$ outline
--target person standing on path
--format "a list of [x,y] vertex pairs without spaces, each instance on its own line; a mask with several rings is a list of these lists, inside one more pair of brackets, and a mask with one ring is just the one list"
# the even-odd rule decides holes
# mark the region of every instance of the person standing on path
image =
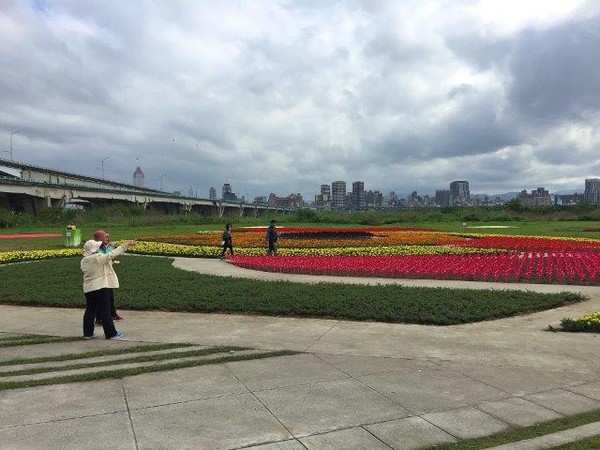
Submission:
[[110,311],[110,289],[119,288],[119,282],[111,264],[112,260],[126,251],[136,241],[127,241],[109,253],[104,254],[99,252],[102,242],[94,240],[87,240],[83,246],[84,252],[80,265],[83,275],[83,289],[86,300],[86,307],[83,319],[83,330],[85,339],[90,339],[94,337],[94,317],[98,317],[102,322],[104,333],[106,339],[121,339],[125,336],[116,330]]
[[222,247],[223,247],[220,259],[224,259],[226,251],[229,248],[231,255],[234,255],[232,240],[232,225],[228,223],[225,228],[222,234]]
[[276,227],[276,220],[271,220],[270,225],[267,230],[266,239],[268,246],[267,255],[273,255],[273,256],[277,255],[277,244],[279,237]]
[[[102,244],[99,250],[100,253],[108,253],[112,251],[113,247],[110,243],[110,234],[103,230],[98,230],[94,233],[93,237],[95,241],[100,241]],[[114,290],[110,288],[110,313],[113,321],[124,320],[116,311],[115,303]],[[102,325],[102,320],[96,317],[96,325]],[[111,265],[117,264],[120,261],[111,261]]]

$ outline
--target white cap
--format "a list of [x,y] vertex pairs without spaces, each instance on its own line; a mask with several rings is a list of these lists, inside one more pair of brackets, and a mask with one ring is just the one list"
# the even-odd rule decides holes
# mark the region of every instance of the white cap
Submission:
[[89,240],[85,242],[83,246],[84,252],[83,256],[89,256],[95,253],[97,253],[102,244],[102,241]]

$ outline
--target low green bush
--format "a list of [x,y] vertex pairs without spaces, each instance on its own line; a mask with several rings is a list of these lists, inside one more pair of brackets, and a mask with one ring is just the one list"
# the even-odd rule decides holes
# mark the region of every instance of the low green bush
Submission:
[[[117,270],[122,287],[117,292],[117,307],[125,309],[220,313],[247,313],[280,316],[289,316],[435,325],[451,325],[499,318],[548,309],[583,300],[583,296],[574,293],[544,294],[529,292],[405,287],[397,285],[351,285],[332,283],[309,284],[252,280],[203,275],[174,268],[169,258],[123,256]],[[80,258],[66,258],[31,263],[0,266],[0,303],[36,306],[67,307],[83,307],[84,301],[81,285]]]

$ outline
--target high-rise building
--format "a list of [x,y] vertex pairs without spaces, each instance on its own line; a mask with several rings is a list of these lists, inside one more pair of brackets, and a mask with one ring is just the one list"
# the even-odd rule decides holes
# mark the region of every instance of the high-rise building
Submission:
[[133,175],[133,185],[137,187],[141,187],[141,188],[145,187],[145,177],[143,172],[139,166],[138,166],[134,172]]
[[352,183],[352,191],[351,200],[352,208],[356,210],[364,210],[366,207],[366,198],[364,188],[364,182],[360,181],[357,181]]
[[376,190],[374,191],[373,192],[373,203],[372,205],[376,208],[381,208],[383,201],[383,195],[380,191]]
[[218,199],[217,198],[216,188],[212,187],[210,187],[209,192],[209,199],[214,200]]
[[288,201],[288,206],[292,208],[301,208],[305,205],[304,204],[303,198],[301,193],[292,193],[287,197]]
[[436,190],[436,204],[439,206],[445,207],[447,206],[451,206],[452,203],[451,198],[451,191],[449,190]]
[[268,197],[264,196],[256,196],[258,197],[254,197],[254,203],[259,204],[267,204],[268,202]]
[[232,192],[232,189],[230,183],[224,183],[222,189],[222,200],[225,201],[237,201],[237,197],[235,193]]
[[521,201],[523,205],[530,206],[550,206],[552,203],[552,199],[548,191],[542,187],[538,187],[536,190],[532,190],[529,194],[526,190],[521,191],[516,197]]
[[330,185],[326,184],[321,184],[320,194],[315,195],[314,205],[318,208],[322,209],[327,208],[331,205],[331,189]]
[[469,204],[470,200],[469,181],[454,181],[450,183],[450,190],[452,197],[453,204],[458,205],[463,205],[465,206]]
[[332,206],[338,208],[342,208],[345,206],[346,190],[346,181],[334,181],[332,184]]
[[585,179],[585,183],[584,200],[593,205],[600,205],[600,178],[593,178],[591,179]]

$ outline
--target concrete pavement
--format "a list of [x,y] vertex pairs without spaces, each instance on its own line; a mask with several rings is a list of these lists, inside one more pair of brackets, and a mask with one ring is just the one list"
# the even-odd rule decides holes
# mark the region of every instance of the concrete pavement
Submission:
[[[597,358],[599,335],[546,332],[547,324],[600,309],[600,288],[570,286],[518,285],[378,279],[354,279],[268,274],[241,269],[221,261],[175,258],[176,267],[211,274],[305,281],[325,281],[459,287],[555,291],[575,290],[591,297],[584,303],[530,315],[474,324],[444,327],[212,314],[121,311],[126,320],[118,325],[127,335],[128,341],[95,340],[1,348],[0,362],[19,357],[78,352],[143,342],[189,342],[199,346],[238,345],[264,350],[277,349],[298,350],[302,354],[151,373],[119,379],[0,391],[0,441],[3,449],[67,449],[74,448],[177,449],[413,449],[479,436],[600,408],[600,362]],[[78,335],[81,327],[82,310],[1,306],[0,311],[0,338],[12,334]],[[530,448],[548,448],[534,442]]]

